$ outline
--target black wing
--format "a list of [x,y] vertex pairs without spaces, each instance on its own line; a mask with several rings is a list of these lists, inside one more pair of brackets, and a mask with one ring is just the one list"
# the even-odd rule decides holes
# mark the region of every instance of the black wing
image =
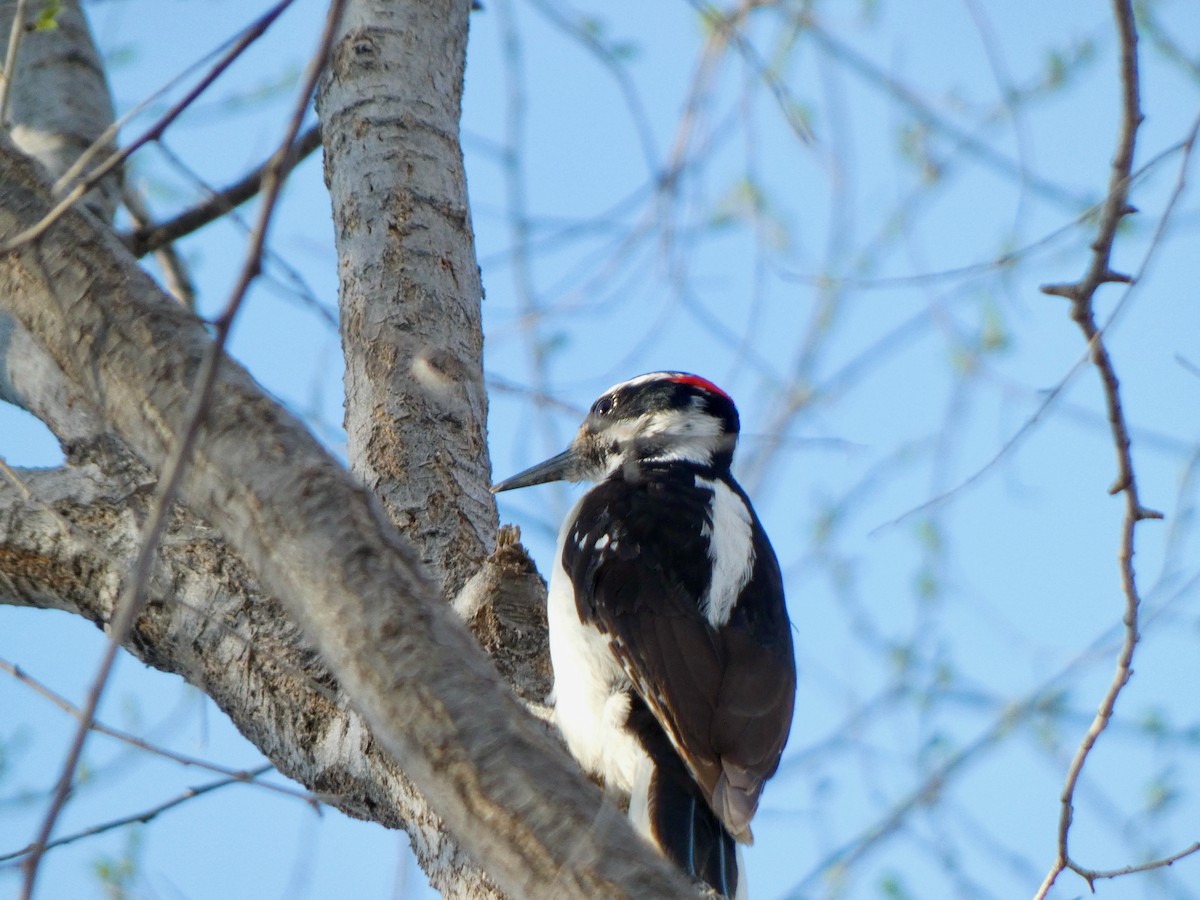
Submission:
[[775,771],[790,728],[795,690],[794,658],[778,563],[762,528],[751,510],[755,562],[747,589],[726,625],[713,629],[700,607],[709,584],[708,546],[700,527],[708,520],[712,490],[696,484],[696,472],[676,465],[668,468],[643,467],[616,474],[587,493],[564,551],[564,566],[573,579],[579,616],[608,636],[612,648],[637,691],[704,792],[705,799],[735,837],[750,840],[748,825],[764,783]]

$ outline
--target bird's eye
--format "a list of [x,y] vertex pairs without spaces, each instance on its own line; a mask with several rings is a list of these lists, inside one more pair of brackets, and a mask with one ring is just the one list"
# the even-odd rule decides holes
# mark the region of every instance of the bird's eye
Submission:
[[616,403],[615,398],[611,396],[605,396],[596,402],[595,411],[598,416],[606,416],[610,414],[615,407]]

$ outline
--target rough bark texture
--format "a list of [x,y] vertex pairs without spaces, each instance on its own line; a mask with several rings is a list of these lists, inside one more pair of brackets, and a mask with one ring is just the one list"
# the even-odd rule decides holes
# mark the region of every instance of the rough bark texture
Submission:
[[[16,145],[40,162],[58,180],[94,142],[98,141],[113,121],[114,114],[105,74],[78,0],[64,0],[55,18],[56,28],[35,30],[32,25],[43,12],[43,4],[29,3],[26,10],[26,23],[11,87],[9,116],[6,124]],[[119,177],[108,177],[84,199],[87,207],[107,222],[112,218],[120,188]],[[16,2],[0,4],[0,36],[9,37]],[[101,147],[99,159],[116,148],[111,140]]]
[[[279,770],[306,785],[324,801],[351,815],[409,831],[435,886],[448,896],[483,897],[496,893],[489,879],[465,857],[417,790],[369,733],[279,602],[259,590],[254,575],[232,555],[219,535],[193,516],[179,510],[173,520],[149,585],[149,602],[125,647],[141,660],[161,670],[179,674],[214,700],[245,736],[266,754]],[[149,478],[117,485],[119,479],[90,464],[59,470],[18,472],[31,495],[28,499],[8,481],[0,481],[0,599],[19,605],[65,610],[105,627],[136,552],[153,482]]]
[[[618,812],[595,817],[606,808],[563,751],[524,710],[439,595],[372,496],[337,465],[295,419],[265,396],[245,373],[229,360],[222,367],[215,399],[199,435],[182,498],[221,532],[312,640],[384,749],[396,760],[467,849],[509,894],[522,897],[675,896],[687,883],[639,840]],[[55,362],[118,434],[155,470],[177,436],[180,415],[209,340],[201,324],[159,292],[115,238],[82,214],[69,213],[39,240],[0,260],[0,303],[44,345]],[[0,143],[0,238],[11,238],[46,213],[49,197],[38,171],[8,141]],[[369,734],[360,729],[324,736],[329,753],[348,756],[360,754]]]
[[[65,0],[57,18],[58,28],[24,33],[10,92],[7,128],[16,145],[42,165],[51,179],[58,179],[91,144],[100,138],[113,120],[113,107],[103,68],[77,0]],[[103,425],[88,408],[79,391],[70,385],[37,342],[7,316],[0,313],[0,398],[30,411],[48,424],[68,447],[98,438],[104,431]],[[88,206],[106,222],[111,221],[119,186],[113,178],[87,196]],[[9,36],[17,4],[0,4],[0,35]],[[28,4],[25,21],[30,24],[42,11],[39,4]]]
[[486,399],[482,376],[481,283],[474,253],[458,130],[470,0],[398,3],[393,0],[355,0],[348,4],[328,71],[318,95],[339,262],[342,337],[346,364],[346,428],[351,469],[381,498],[390,517],[416,545],[426,566],[446,597],[453,596],[477,568],[493,542],[497,523],[496,507],[487,489],[490,474],[485,437]]
[[[347,813],[408,830],[431,882],[448,896],[487,897],[497,893],[493,884],[466,856],[425,801],[376,742],[325,741],[324,735],[365,734],[359,718],[332,687],[336,682],[301,641],[299,630],[216,533],[190,514],[178,511],[172,522],[150,585],[151,602],[125,647],[148,664],[181,675],[208,694],[277,767]],[[33,412],[61,440],[70,468],[21,473],[28,496],[0,478],[0,602],[71,611],[104,627],[132,560],[154,478],[35,339],[9,316],[0,313],[0,398]],[[58,29],[40,33],[25,46],[9,114],[23,148],[57,178],[111,121],[112,109],[99,59],[76,3],[67,3]],[[0,10],[6,34],[14,7]],[[526,594],[526,603],[541,601],[536,591]],[[92,209],[111,217],[111,204]]]
[[[485,446],[478,283],[456,135],[467,4],[432,3],[351,3],[322,100],[344,283],[351,448],[356,470],[383,494],[388,510],[418,546],[414,553],[365,491],[235,365],[227,362],[177,509],[148,584],[149,603],[125,645],[133,654],[202,688],[282,771],[346,812],[407,829],[431,882],[449,897],[520,896],[679,896],[687,884],[644,846],[497,678],[495,670],[438,595],[457,595],[456,607],[528,702],[539,702],[548,687],[541,582],[512,534],[484,561],[495,525]],[[208,335],[190,314],[161,294],[97,218],[73,211],[41,238],[0,260],[0,323],[0,395],[45,420],[64,444],[67,468],[21,473],[28,494],[0,480],[0,602],[64,609],[104,625],[126,577],[163,457],[173,442]],[[0,138],[0,238],[11,236],[48,210],[48,182],[112,119],[106,84],[76,3],[67,3],[60,29],[43,33],[24,59],[12,114],[22,146]]]

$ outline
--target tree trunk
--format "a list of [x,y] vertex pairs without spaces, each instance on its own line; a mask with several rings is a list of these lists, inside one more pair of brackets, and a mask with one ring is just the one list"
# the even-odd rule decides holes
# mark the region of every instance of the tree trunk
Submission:
[[351,469],[383,502],[389,516],[416,545],[429,572],[450,598],[476,569],[494,542],[498,516],[491,493],[485,431],[487,406],[482,374],[481,283],[475,257],[458,131],[470,2],[463,0],[399,3],[388,0],[357,0],[347,5],[342,30],[318,96],[339,262],[341,327],[346,365],[346,428]]
[[[322,98],[345,300],[351,442],[356,470],[384,493],[385,506],[412,539],[402,537],[373,494],[336,463],[292,416],[268,398],[234,362],[225,360],[189,466],[181,500],[146,590],[151,601],[125,644],[134,654],[204,689],[280,769],[349,813],[407,829],[433,884],[449,896],[492,896],[497,888],[519,897],[678,896],[689,888],[679,873],[651,852],[519,703],[441,596],[469,583],[463,606],[526,689],[545,674],[505,653],[505,621],[522,631],[521,604],[488,602],[513,592],[528,602],[535,580],[520,549],[506,545],[480,568],[495,529],[484,436],[478,274],[473,255],[456,126],[467,4],[350,4]],[[180,420],[210,338],[201,323],[157,288],[108,229],[87,213],[70,211],[39,238],[0,258],[0,306],[13,317],[0,327],[0,392],[46,420],[64,442],[69,464],[64,470],[23,473],[30,496],[6,484],[0,490],[0,593],[4,602],[66,609],[104,624],[123,585],[158,468],[179,436]],[[44,174],[12,141],[0,138],[0,241],[40,220],[52,204]],[[424,98],[400,95],[377,108],[355,110],[355,96],[374,97],[383,73],[425,87]],[[346,128],[389,128],[387,139],[361,140],[374,155],[340,137]],[[378,210],[355,206],[353,194],[383,198]]]

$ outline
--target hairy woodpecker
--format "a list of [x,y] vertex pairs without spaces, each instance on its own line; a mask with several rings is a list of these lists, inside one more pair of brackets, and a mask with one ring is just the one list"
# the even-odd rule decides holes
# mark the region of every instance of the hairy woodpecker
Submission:
[[777,559],[752,506],[729,470],[740,426],[732,398],[707,379],[681,372],[653,372],[612,387],[595,402],[568,450],[492,487],[493,493],[558,480],[595,482],[567,517],[560,532],[548,597],[549,642],[554,675],[555,721],[580,766],[630,797],[630,815],[641,832],[682,869],[727,897],[745,897],[737,844],[752,842],[750,826],[764,784],[776,771],[791,725],[796,680],[791,635]]

